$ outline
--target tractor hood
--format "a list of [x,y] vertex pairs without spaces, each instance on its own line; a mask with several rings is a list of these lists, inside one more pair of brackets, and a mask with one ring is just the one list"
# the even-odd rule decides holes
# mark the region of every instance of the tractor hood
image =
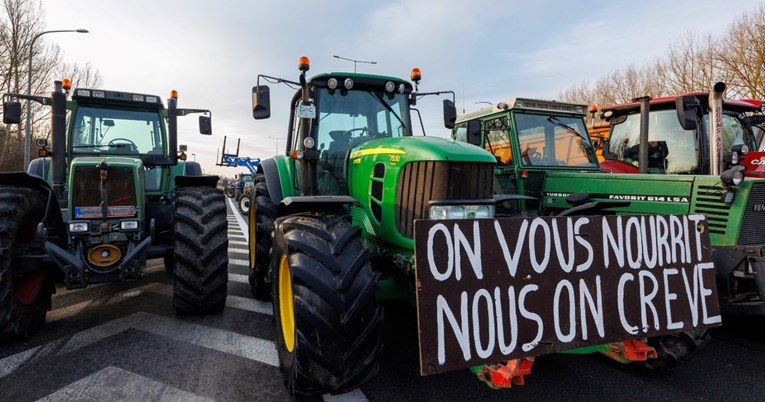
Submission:
[[398,156],[397,160],[406,161],[416,161],[420,160],[433,161],[445,161],[491,163],[496,163],[494,156],[483,149],[470,144],[453,140],[448,138],[434,137],[421,137],[402,137],[378,139],[365,142],[351,149],[350,154],[351,163],[361,163],[359,158],[372,155],[383,155]]

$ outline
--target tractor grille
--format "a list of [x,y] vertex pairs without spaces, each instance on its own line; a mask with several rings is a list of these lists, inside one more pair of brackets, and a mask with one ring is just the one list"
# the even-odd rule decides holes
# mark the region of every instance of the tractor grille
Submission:
[[706,215],[709,226],[710,233],[719,234],[717,235],[725,236],[728,229],[730,211],[730,207],[726,206],[722,199],[723,191],[721,187],[709,186],[699,186],[693,213],[698,213]]
[[405,237],[413,237],[414,219],[427,219],[427,206],[430,200],[493,199],[493,165],[485,163],[451,162],[439,161],[419,161],[409,163],[405,165],[398,180],[396,198],[396,223],[398,231]]
[[743,217],[738,242],[739,245],[746,245],[761,244],[765,243],[765,230],[762,229],[765,224],[765,183],[752,184],[752,188]]
[[[72,197],[72,205],[75,218],[89,219],[101,217],[101,189],[99,184],[101,180],[99,167],[77,166],[74,171],[71,191]],[[121,167],[108,167],[105,183],[107,192],[107,204],[109,208],[108,216],[113,217],[131,217],[136,215],[137,197],[137,191],[132,169]]]

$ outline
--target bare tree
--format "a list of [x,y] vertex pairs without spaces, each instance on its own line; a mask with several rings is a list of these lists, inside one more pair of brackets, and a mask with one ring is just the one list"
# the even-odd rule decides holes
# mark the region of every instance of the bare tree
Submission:
[[696,91],[707,92],[715,82],[723,81],[728,85],[726,96],[736,98],[746,98],[765,99],[765,6],[760,5],[756,10],[743,15],[730,26],[725,36],[717,39],[710,35],[700,36],[691,33],[670,45],[665,55],[652,63],[638,69],[633,65],[602,76],[592,85],[585,83],[563,91],[559,95],[562,100],[574,102],[586,101],[592,104],[603,105],[626,102],[640,96],[648,96],[652,97],[674,95]]
[[739,97],[747,97],[759,99],[765,99],[765,6],[761,5],[752,12],[744,14],[730,26],[725,37],[718,42],[714,50],[714,57],[720,64],[732,77],[729,81],[729,91]]
[[[62,52],[57,45],[48,43],[44,36],[34,41],[36,35],[45,30],[45,13],[40,0],[0,0],[0,92],[26,93],[28,79],[31,73],[31,94],[46,95],[52,90],[53,81],[68,76],[77,81],[84,82],[90,85],[100,85],[101,77],[90,65],[80,66],[76,64],[68,65],[62,63]],[[21,125],[6,126],[0,133],[0,171],[14,171],[23,170],[24,140],[25,127]],[[49,130],[49,110],[33,102],[32,107],[31,131],[34,137],[47,137]],[[22,108],[22,120],[26,117],[26,109]],[[32,56],[32,71],[28,70]]]

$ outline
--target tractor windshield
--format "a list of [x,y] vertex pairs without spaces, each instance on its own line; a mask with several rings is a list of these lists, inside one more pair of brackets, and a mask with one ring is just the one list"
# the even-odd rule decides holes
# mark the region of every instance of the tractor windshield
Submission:
[[164,124],[158,110],[117,109],[112,107],[78,106],[75,111],[72,119],[71,144],[74,153],[80,153],[144,155],[163,155]]
[[380,91],[347,91],[331,90],[322,88],[320,91],[317,142],[319,150],[329,150],[344,145],[345,149],[370,139],[410,135],[411,129],[409,122],[408,101],[405,95]]
[[[690,174],[699,173],[698,164],[696,139],[694,130],[684,130],[679,123],[674,109],[667,110],[654,110],[650,112],[648,136],[649,141],[647,173],[668,174]],[[640,113],[629,114],[623,121],[613,124],[609,140],[609,150],[606,159],[616,159],[637,165],[639,154],[640,132]],[[723,127],[722,134],[722,140],[723,152],[729,152],[732,146],[746,143],[751,146],[749,135],[740,122],[735,116],[724,114],[722,118]],[[702,128],[706,131],[708,115],[704,115],[702,122]]]
[[582,117],[562,116],[555,116],[517,112],[514,115],[523,166],[568,166],[575,167],[590,166],[594,167],[598,166],[597,158],[591,145],[587,131]]
[[320,173],[318,190],[322,194],[343,194],[347,192],[345,172],[345,165],[350,149],[370,140],[389,137],[411,136],[411,132],[408,97],[403,94],[372,90],[366,91],[360,90],[344,91],[319,88],[316,141],[320,155],[319,167]]

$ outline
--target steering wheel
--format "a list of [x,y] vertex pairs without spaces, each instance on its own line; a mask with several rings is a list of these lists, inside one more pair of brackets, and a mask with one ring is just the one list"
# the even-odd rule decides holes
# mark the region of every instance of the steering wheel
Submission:
[[137,150],[137,145],[132,141],[126,138],[115,138],[111,140],[110,140],[108,144],[109,145],[129,145],[131,150]]
[[353,137],[353,132],[360,132],[359,137],[366,134],[367,135],[373,138],[375,138],[378,134],[366,127],[359,127],[361,128],[356,128],[348,130],[344,133],[350,137]]

